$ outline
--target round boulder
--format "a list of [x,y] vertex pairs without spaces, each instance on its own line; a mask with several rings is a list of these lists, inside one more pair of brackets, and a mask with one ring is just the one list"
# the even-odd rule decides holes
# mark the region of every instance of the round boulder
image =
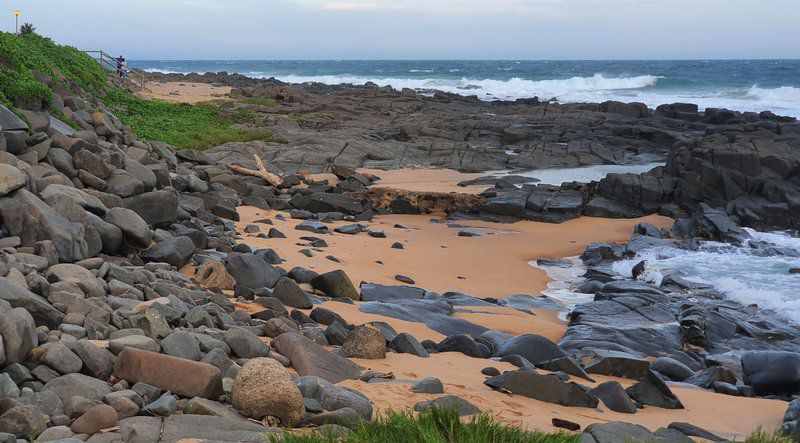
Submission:
[[304,409],[303,398],[298,388],[293,382],[289,374],[278,361],[270,358],[255,358],[248,361],[241,369],[235,379],[232,390],[232,405],[250,417],[256,419],[261,419],[266,416],[278,417],[282,426],[288,427],[300,421],[304,415]]
[[362,325],[355,328],[348,336],[343,345],[343,350],[348,358],[379,359],[385,358],[386,350],[386,339],[379,329],[371,325]]

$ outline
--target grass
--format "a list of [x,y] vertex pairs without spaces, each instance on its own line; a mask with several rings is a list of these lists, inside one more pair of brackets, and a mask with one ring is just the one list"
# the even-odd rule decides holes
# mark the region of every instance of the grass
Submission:
[[792,443],[795,441],[790,437],[784,436],[778,433],[771,433],[767,432],[760,428],[759,428],[745,440],[745,443]]
[[106,72],[95,60],[73,47],[59,45],[47,38],[34,34],[16,36],[12,33],[0,32],[0,101],[7,106],[28,103],[38,100],[48,105],[52,96],[52,91],[49,85],[37,81],[32,72],[36,71],[52,76],[58,71],[84,89],[90,91],[102,90],[107,84]]
[[204,149],[230,142],[244,142],[268,138],[272,135],[267,131],[242,129],[235,126],[239,123],[243,123],[253,116],[248,113],[240,112],[230,116],[222,116],[219,109],[207,106],[174,103],[155,99],[141,99],[126,91],[115,89],[101,97],[113,110],[117,116],[141,138],[147,141],[156,140],[168,143],[179,149]]
[[385,417],[369,423],[363,423],[355,427],[345,436],[295,435],[289,434],[275,438],[273,442],[300,443],[332,443],[336,442],[353,443],[463,443],[557,443],[578,442],[578,434],[531,432],[501,424],[490,415],[484,414],[475,416],[464,423],[454,410],[433,409],[415,415],[409,412],[391,412]]

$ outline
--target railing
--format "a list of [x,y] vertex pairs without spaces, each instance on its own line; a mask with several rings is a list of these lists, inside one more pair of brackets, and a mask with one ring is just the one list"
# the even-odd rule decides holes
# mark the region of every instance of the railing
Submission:
[[[91,56],[103,66],[111,69],[116,72],[117,70],[117,59],[102,50],[91,50],[87,51],[81,51]],[[145,73],[141,71],[136,71],[129,69],[125,73],[138,77],[138,83],[142,91],[145,89],[146,79]],[[137,82],[132,80],[135,85]]]

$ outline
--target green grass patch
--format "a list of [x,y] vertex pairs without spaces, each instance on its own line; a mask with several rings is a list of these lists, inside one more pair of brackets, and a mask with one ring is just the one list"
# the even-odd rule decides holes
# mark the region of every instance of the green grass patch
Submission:
[[454,410],[433,409],[416,415],[409,412],[391,412],[385,417],[369,423],[364,423],[352,428],[351,432],[344,437],[317,435],[297,435],[287,434],[283,437],[274,438],[273,442],[300,443],[333,443],[337,442],[354,443],[486,443],[572,443],[578,441],[578,434],[532,432],[505,425],[495,420],[491,415],[483,414],[473,417],[463,422]]
[[796,441],[789,437],[782,435],[779,433],[771,433],[759,428],[745,440],[745,443],[792,443]]
[[168,143],[179,149],[204,149],[230,142],[244,142],[268,138],[272,135],[269,131],[251,130],[236,128],[235,124],[244,123],[253,116],[246,113],[237,113],[232,116],[222,116],[220,110],[214,107],[175,103],[154,99],[141,99],[126,91],[116,89],[109,92],[101,97],[112,109],[121,121],[131,127],[140,138],[147,141],[156,140]]
[[12,33],[0,32],[0,100],[5,104],[27,103],[33,100],[40,100],[46,104],[51,100],[52,91],[49,86],[36,80],[32,71],[36,71],[52,76],[56,70],[60,71],[65,77],[73,81],[85,90],[94,91],[103,89],[107,84],[106,72],[94,59],[73,47],[59,45],[47,38],[34,34],[16,36]]

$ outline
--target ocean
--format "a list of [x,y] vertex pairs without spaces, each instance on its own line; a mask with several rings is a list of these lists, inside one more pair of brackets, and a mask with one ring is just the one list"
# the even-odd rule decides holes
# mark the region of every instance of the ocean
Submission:
[[606,100],[635,101],[654,107],[664,103],[683,102],[697,103],[700,107],[722,107],[739,111],[771,111],[777,114],[800,117],[800,60],[582,61],[351,61],[347,60],[237,61],[194,60],[188,61],[152,60],[128,62],[131,66],[151,72],[201,73],[226,71],[256,78],[274,78],[291,83],[320,82],[329,84],[373,82],[381,86],[416,89],[422,92],[434,89],[467,95],[475,95],[486,100],[526,98],[537,96],[543,100],[555,98],[562,102],[601,102]]

